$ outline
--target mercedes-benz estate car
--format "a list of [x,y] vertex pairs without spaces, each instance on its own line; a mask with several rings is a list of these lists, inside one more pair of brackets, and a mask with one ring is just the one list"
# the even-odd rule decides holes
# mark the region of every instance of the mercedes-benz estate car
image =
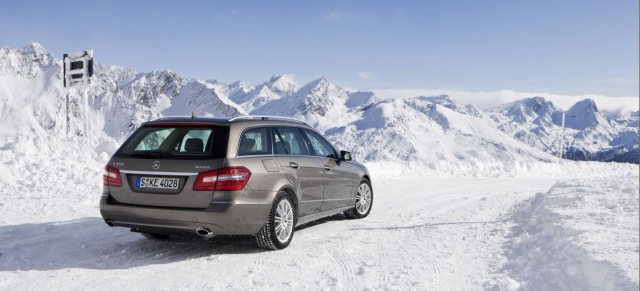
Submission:
[[216,118],[184,117],[164,118],[144,123],[126,140],[109,161],[104,170],[104,188],[100,203],[102,217],[109,226],[125,227],[153,239],[163,239],[173,235],[195,234],[206,237],[218,235],[253,235],[258,246],[265,249],[282,249],[289,245],[293,237],[295,226],[339,213],[354,219],[365,218],[372,210],[373,194],[370,175],[366,167],[352,160],[349,151],[337,151],[318,131],[305,123],[290,118],[245,116],[234,118]]

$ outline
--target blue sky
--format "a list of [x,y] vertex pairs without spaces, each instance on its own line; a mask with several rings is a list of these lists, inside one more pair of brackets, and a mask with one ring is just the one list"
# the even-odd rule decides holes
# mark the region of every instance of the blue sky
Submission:
[[598,94],[612,96],[638,96],[639,47],[638,0],[580,1],[544,1],[185,1],[181,2],[147,1],[4,1],[0,13],[0,46],[21,47],[30,42],[39,42],[59,58],[63,53],[93,48],[98,61],[144,71],[155,69],[170,69],[186,77],[211,78],[227,82],[243,79],[258,84],[274,73],[292,74],[302,83],[323,76],[342,86],[364,89],[445,88],[468,91],[511,90],[529,92],[552,92],[558,94]]

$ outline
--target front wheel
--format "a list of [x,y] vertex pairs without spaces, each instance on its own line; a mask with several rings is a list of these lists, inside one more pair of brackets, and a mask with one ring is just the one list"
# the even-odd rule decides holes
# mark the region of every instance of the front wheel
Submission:
[[259,247],[269,250],[274,250],[286,248],[290,243],[293,237],[295,222],[294,217],[295,213],[294,208],[287,192],[280,192],[275,199],[266,224],[260,232],[256,236],[256,242]]
[[359,185],[355,203],[354,208],[351,209],[344,212],[345,216],[349,218],[355,219],[359,219],[364,218],[369,215],[373,201],[373,194],[371,185],[368,180],[364,179]]

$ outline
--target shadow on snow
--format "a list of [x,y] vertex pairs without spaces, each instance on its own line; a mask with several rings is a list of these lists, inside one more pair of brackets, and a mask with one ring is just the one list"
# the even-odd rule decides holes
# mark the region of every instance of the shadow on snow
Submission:
[[[224,254],[246,254],[264,252],[255,245],[252,236],[220,236],[209,239],[197,237],[174,237],[164,240],[154,240],[145,238],[138,234],[130,232],[127,228],[110,228],[98,217],[61,222],[0,226],[0,271],[53,270],[72,268],[99,269],[125,269],[154,264],[163,264]],[[297,227],[295,231],[302,231],[309,227],[330,221],[346,219],[341,215],[337,215]]]

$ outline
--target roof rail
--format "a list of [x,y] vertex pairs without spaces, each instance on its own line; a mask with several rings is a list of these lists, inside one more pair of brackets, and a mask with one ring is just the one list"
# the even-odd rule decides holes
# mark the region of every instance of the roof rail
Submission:
[[229,119],[229,122],[243,120],[269,120],[282,121],[286,121],[295,122],[303,124],[308,125],[308,124],[302,121],[293,118],[276,116],[266,116],[250,115],[246,115],[244,116],[240,116]]
[[186,116],[164,116],[162,117],[161,117],[157,119],[154,120],[174,119],[177,118],[181,118],[190,119],[194,117]]

